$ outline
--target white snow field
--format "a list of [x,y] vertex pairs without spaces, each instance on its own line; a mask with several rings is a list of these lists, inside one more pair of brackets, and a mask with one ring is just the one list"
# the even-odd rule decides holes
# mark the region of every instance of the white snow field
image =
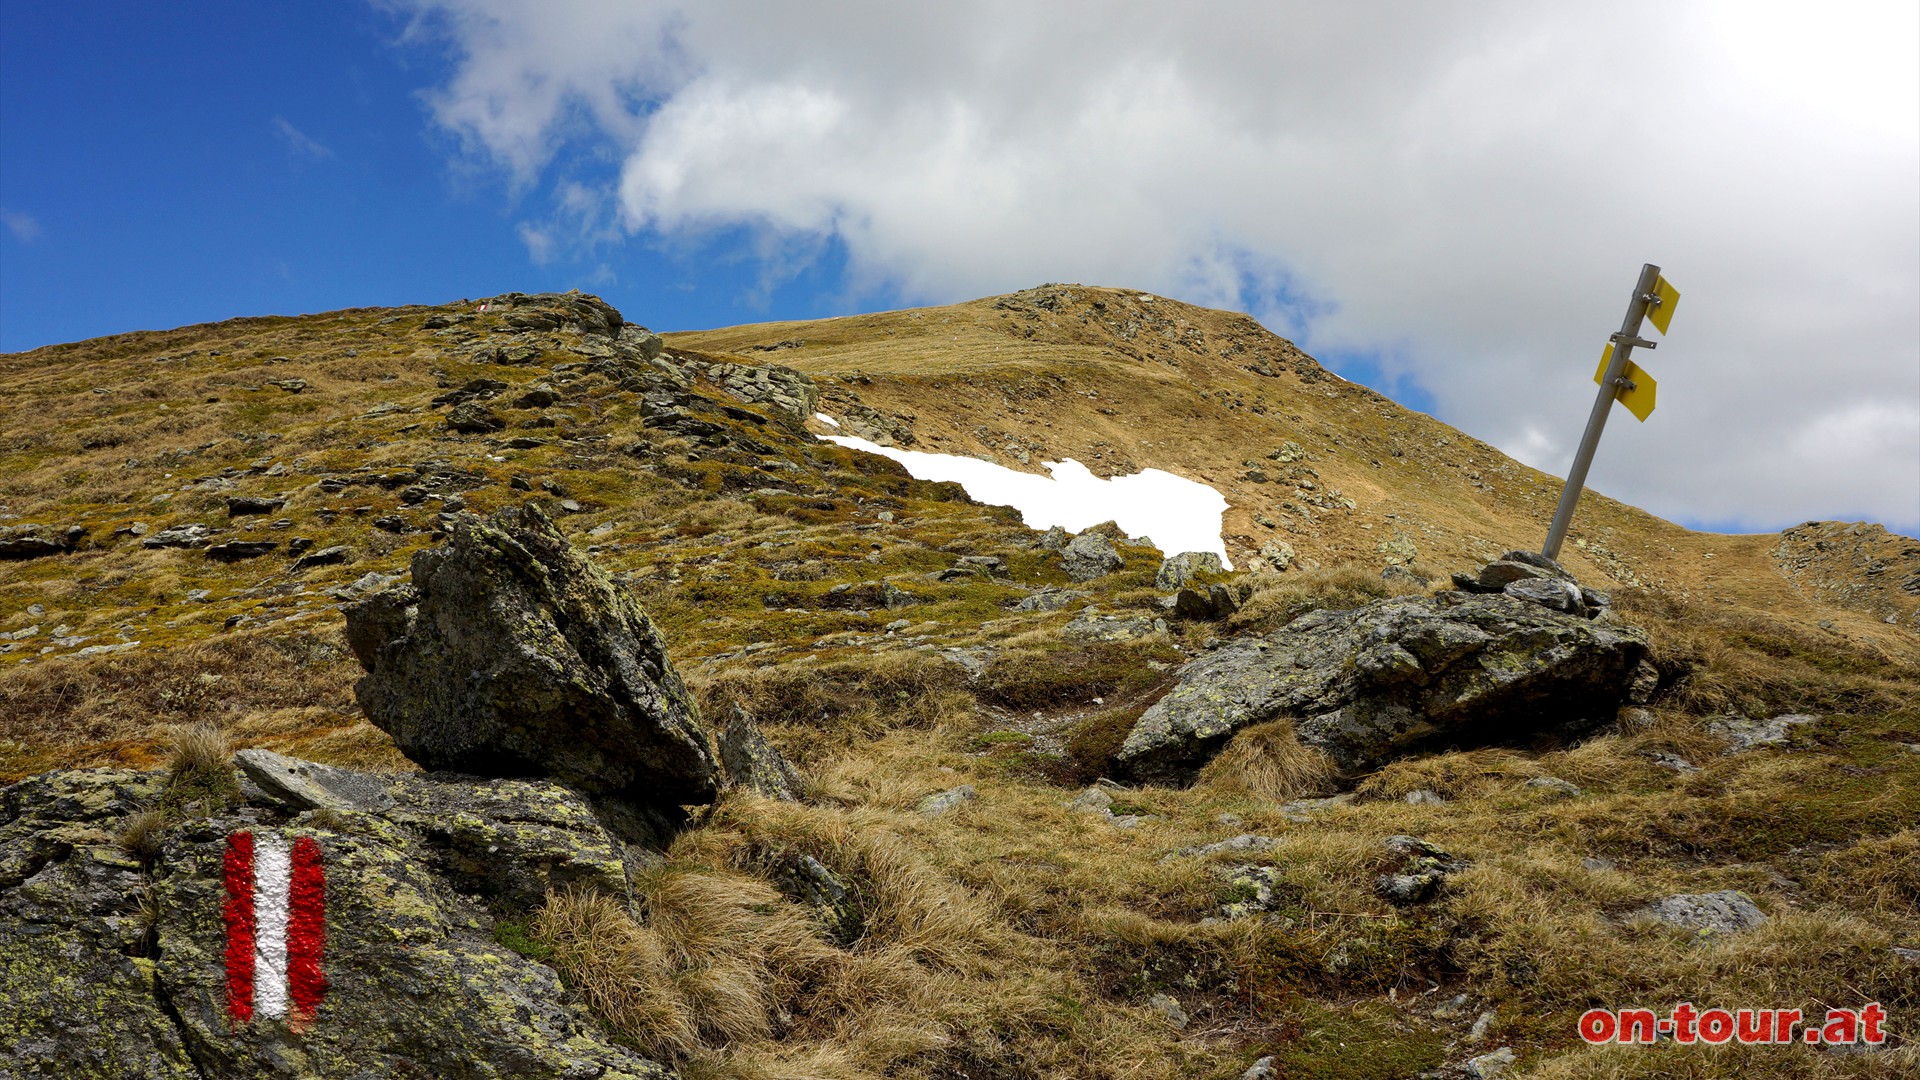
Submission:
[[[855,436],[827,435],[828,441],[898,460],[917,479],[958,482],[976,502],[1014,506],[1029,528],[1045,529],[1058,525],[1073,533],[1110,519],[1131,536],[1146,536],[1166,555],[1190,551],[1218,553],[1227,569],[1232,567],[1221,534],[1222,516],[1228,504],[1224,496],[1210,486],[1156,469],[1104,480],[1076,461],[1043,462],[1051,477],[1020,472],[976,458],[883,447]],[[839,426],[822,414],[821,421]]]

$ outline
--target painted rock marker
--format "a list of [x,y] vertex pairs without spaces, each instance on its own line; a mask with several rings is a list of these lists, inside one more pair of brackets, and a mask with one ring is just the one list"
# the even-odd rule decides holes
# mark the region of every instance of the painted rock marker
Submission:
[[256,1018],[285,1019],[295,1031],[307,1025],[317,1013],[327,987],[322,965],[325,936],[325,888],[323,858],[318,844],[311,836],[299,836],[290,844],[278,833],[241,831],[228,835],[224,864],[226,899],[222,911],[227,933],[226,963],[230,1019],[240,1025]]

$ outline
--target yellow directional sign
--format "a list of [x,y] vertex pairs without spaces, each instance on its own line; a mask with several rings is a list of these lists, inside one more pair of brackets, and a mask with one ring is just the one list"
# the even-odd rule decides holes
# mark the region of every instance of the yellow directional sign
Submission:
[[1679,298],[1679,292],[1661,275],[1656,280],[1652,293],[1657,302],[1650,304],[1647,310],[1647,316],[1658,331],[1665,335],[1668,331],[1673,311]]
[[[1628,359],[1622,376],[1632,384],[1632,388],[1622,387],[1616,389],[1615,397],[1633,413],[1639,421],[1645,422],[1655,407],[1657,385],[1656,380]],[[1595,376],[1595,383],[1601,383],[1612,360],[1614,348],[1610,343],[1605,349]]]

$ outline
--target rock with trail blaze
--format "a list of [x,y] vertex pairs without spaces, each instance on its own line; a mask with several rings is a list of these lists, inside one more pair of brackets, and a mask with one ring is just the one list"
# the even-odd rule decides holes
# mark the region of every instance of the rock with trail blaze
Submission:
[[[552,968],[514,953],[495,940],[495,896],[454,875],[459,848],[400,820],[405,804],[377,812],[332,809],[288,817],[285,805],[243,804],[165,826],[146,864],[117,841],[135,815],[156,805],[167,783],[163,773],[100,769],[42,774],[0,790],[0,1022],[8,1076],[148,1078],[357,1076],[580,1077],[671,1080],[671,1071],[611,1041],[593,1018],[574,1005]],[[286,849],[304,842],[324,877],[323,888],[285,903],[319,908],[321,934],[301,939],[318,977],[295,991],[270,972],[270,949],[247,950],[245,968],[234,967],[231,897],[245,894],[255,916],[287,908],[262,900],[262,878],[233,870],[231,836]],[[486,781],[404,777],[401,788],[446,787],[456,802],[421,814],[421,826],[548,840],[483,860],[512,862],[525,874],[547,872],[543,854],[572,852],[549,838],[565,834],[605,865],[610,842],[575,796],[563,807]],[[343,790],[374,791],[384,779],[281,758],[278,765]],[[251,1019],[238,1021],[236,1001],[251,1009]],[[616,859],[605,877],[623,878]]]
[[1188,664],[1175,688],[1140,718],[1116,757],[1121,772],[1141,781],[1185,782],[1242,727],[1289,717],[1302,744],[1323,750],[1348,775],[1378,767],[1400,754],[1426,747],[1512,742],[1541,734],[1573,734],[1613,719],[1648,648],[1645,634],[1633,627],[1563,615],[1512,596],[1451,594],[1381,600],[1353,610],[1309,612],[1268,636],[1232,642]]
[[346,608],[348,641],[368,674],[355,688],[368,719],[392,735],[402,752],[425,768],[502,777],[547,776],[589,794],[677,817],[677,806],[712,801],[720,776],[711,740],[682,681],[669,664],[662,639],[636,601],[573,547],[537,507],[507,509],[487,521],[465,513],[448,518],[449,543],[414,555],[411,585],[389,589]]

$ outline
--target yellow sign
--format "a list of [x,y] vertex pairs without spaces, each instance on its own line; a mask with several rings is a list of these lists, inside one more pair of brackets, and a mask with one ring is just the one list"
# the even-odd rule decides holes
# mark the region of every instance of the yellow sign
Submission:
[[[1633,413],[1641,422],[1645,422],[1655,407],[1657,382],[1628,358],[1622,376],[1632,384],[1632,389],[1622,387],[1616,388],[1615,397]],[[1597,384],[1601,383],[1612,360],[1614,348],[1610,343],[1605,349],[1594,379]]]
[[1646,315],[1658,331],[1665,335],[1668,331],[1673,312],[1679,298],[1679,292],[1662,276],[1658,276],[1652,292],[1655,302],[1649,304]]

